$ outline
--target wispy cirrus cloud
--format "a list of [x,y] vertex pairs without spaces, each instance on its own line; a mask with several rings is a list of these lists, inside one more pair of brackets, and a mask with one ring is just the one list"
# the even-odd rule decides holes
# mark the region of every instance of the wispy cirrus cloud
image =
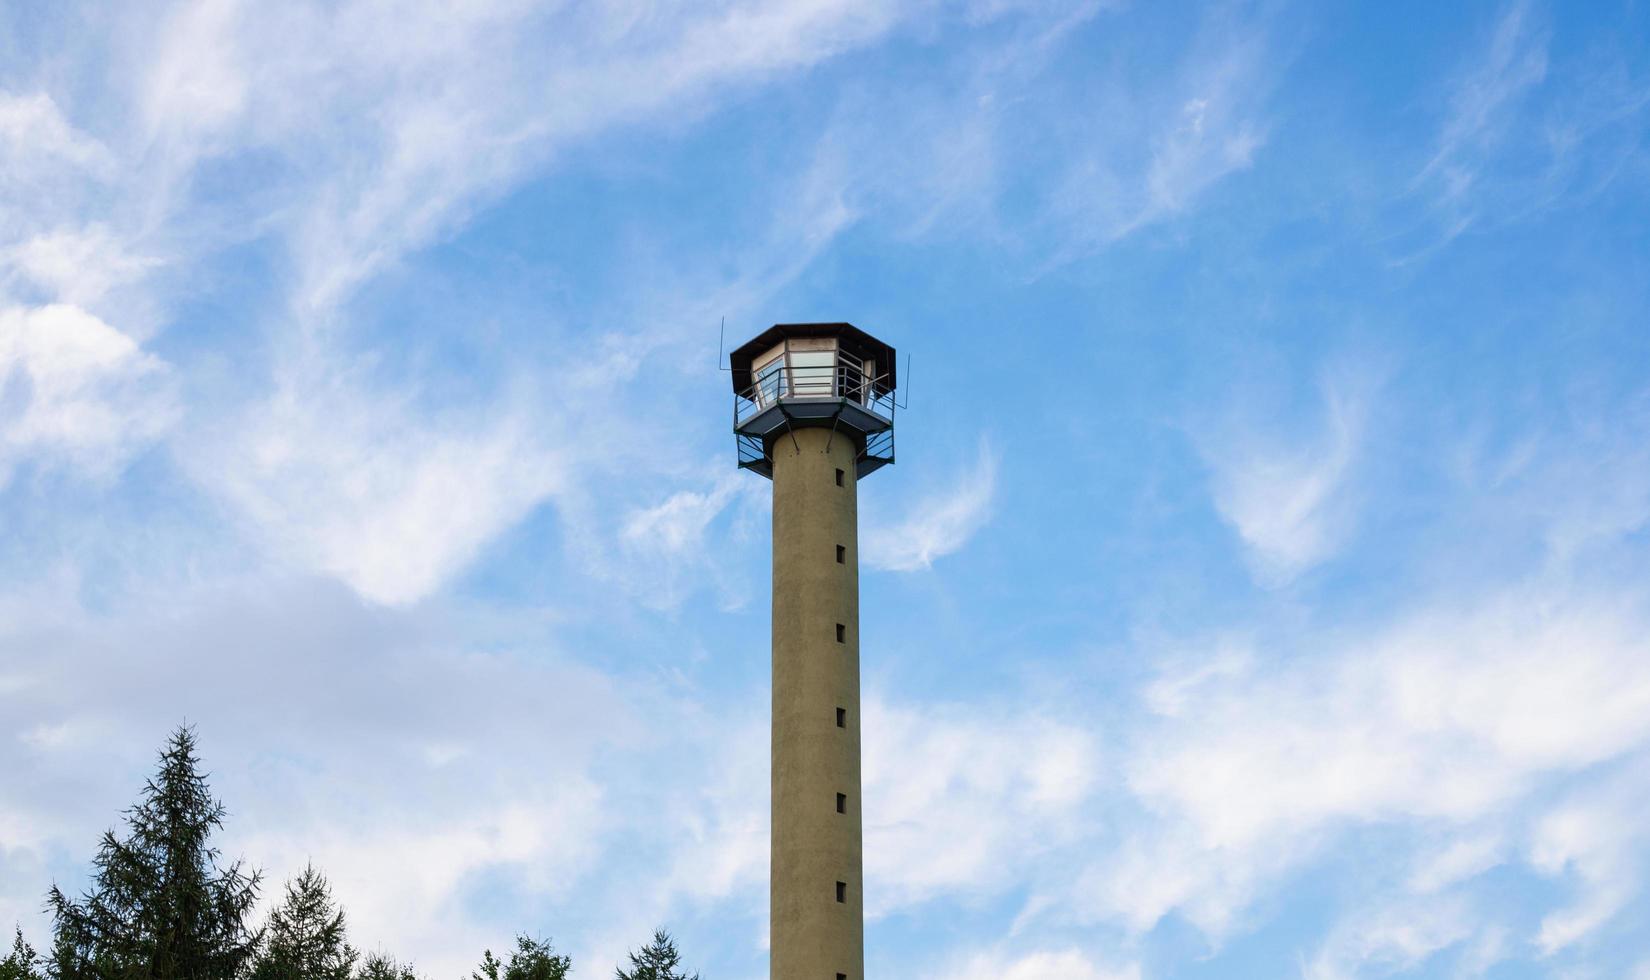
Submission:
[[[664,115],[709,113],[718,94],[807,68],[885,38],[925,11],[855,3],[731,4],[666,18],[635,19],[614,11],[561,12],[518,3],[485,4],[409,18],[369,4],[282,7],[219,2],[179,4],[164,15],[125,25],[154,52],[129,87],[138,110],[129,126],[88,112],[99,138],[72,128],[49,96],[12,101],[8,119],[87,172],[68,196],[82,203],[113,195],[123,206],[93,225],[45,219],[9,253],[30,281],[56,294],[96,297],[118,287],[152,294],[129,307],[146,312],[134,335],[148,334],[173,271],[254,235],[287,252],[292,272],[283,298],[246,316],[266,327],[272,362],[244,364],[254,381],[229,406],[214,406],[178,447],[189,472],[236,510],[276,552],[342,576],[372,598],[409,601],[444,583],[484,543],[547,499],[553,484],[567,482],[569,448],[526,437],[511,422],[541,408],[472,403],[423,412],[420,379],[383,377],[348,366],[372,356],[371,342],[339,312],[361,285],[458,228],[478,209],[549,165],[564,148]],[[736,281],[723,293],[771,292],[866,212],[897,196],[823,143],[798,187],[807,220],[762,254],[788,257],[782,265],[750,271],[765,284]],[[1158,206],[1180,209],[1201,185],[1204,134],[1227,128],[1216,78],[1186,103],[1189,114],[1142,178]],[[889,568],[923,568],[967,538],[988,509],[993,473],[981,467],[972,493],[940,502],[909,522],[903,550],[872,558]],[[981,184],[970,163],[953,155],[955,178],[911,214],[928,224]],[[425,558],[390,572],[376,558],[416,517],[440,511],[420,538]],[[204,196],[198,176],[256,168],[257,192],[232,198]],[[203,435],[220,418],[238,418],[255,437],[247,442]],[[1045,47],[1093,11],[1053,20],[1058,28],[1032,38]],[[558,57],[527,46],[547,32],[569,45]],[[993,6],[969,14],[977,22],[1027,13]],[[429,506],[437,496],[468,501],[458,508]],[[347,472],[360,460],[372,460],[372,475]],[[487,421],[461,438],[453,427]],[[552,455],[560,476],[545,474]]]
[[1503,138],[1519,99],[1546,79],[1549,65],[1547,33],[1539,27],[1530,3],[1524,0],[1508,5],[1500,15],[1479,62],[1467,69],[1451,94],[1449,112],[1439,132],[1436,151],[1415,179],[1420,182],[1437,181],[1446,197],[1457,197],[1471,189],[1477,170],[1484,162],[1480,157]]
[[879,3],[716,4],[649,18],[610,8],[558,8],[515,2],[423,6],[417,16],[363,2],[340,5],[212,3],[182,5],[156,29],[160,45],[140,97],[150,133],[180,155],[172,168],[182,170],[228,150],[273,152],[283,161],[273,217],[290,246],[297,273],[291,300],[299,318],[323,317],[359,285],[409,252],[450,232],[484,203],[495,199],[568,146],[664,112],[703,113],[717,91],[815,65],[883,37],[915,12]]
[[91,476],[109,477],[133,454],[162,435],[175,418],[177,406],[167,366],[124,334],[79,307],[57,304],[34,308],[0,306],[0,487],[22,460],[33,458],[68,465]]
[[[108,175],[115,161],[107,147],[69,122],[56,101],[46,92],[37,91],[30,93],[0,92],[0,150],[8,164],[3,179],[12,191],[25,182],[38,182],[62,175],[62,167]],[[9,210],[22,213],[24,200],[14,198],[9,203]]]
[[935,560],[958,551],[989,520],[996,497],[999,459],[989,440],[981,438],[972,467],[950,480],[948,488],[932,492],[910,507],[909,514],[897,522],[870,527],[863,532],[863,560],[871,567],[891,571],[917,571],[930,568]]
[[1012,882],[1011,866],[1024,866],[1073,838],[1084,822],[1084,805],[1096,788],[1102,763],[1100,748],[1092,731],[1030,712],[983,711],[979,705],[911,705],[873,695],[864,705],[866,826],[865,841],[868,880],[867,915],[877,917],[966,890],[985,895]]
[[1650,838],[1641,818],[1646,800],[1644,776],[1647,768],[1642,762],[1611,783],[1573,792],[1542,815],[1530,833],[1527,860],[1544,875],[1573,882],[1576,895],[1567,906],[1550,911],[1542,919],[1534,942],[1542,953],[1549,956],[1584,941],[1609,922],[1645,890],[1645,874],[1650,871]]
[[[1385,973],[1413,971],[1434,956],[1468,940],[1474,935],[1479,916],[1458,896],[1394,902],[1363,910],[1339,922],[1313,956],[1302,963],[1301,980],[1352,980],[1376,970]],[[1500,933],[1488,934],[1470,961],[1478,974],[1493,965],[1501,952]]]
[[734,516],[752,518],[758,501],[765,503],[767,489],[764,483],[722,459],[711,464],[712,471],[720,471],[705,490],[679,490],[658,504],[636,508],[622,517],[618,560],[610,561],[611,574],[647,606],[663,609],[676,608],[694,589],[709,582],[719,587],[721,602],[730,607],[743,605],[749,597],[742,577],[732,573],[715,547],[706,547],[711,525],[730,510],[752,512]]
[[1517,0],[1506,5],[1445,86],[1446,101],[1429,156],[1408,181],[1407,193],[1423,200],[1428,214],[1396,238],[1410,250],[1398,259],[1401,264],[1429,255],[1475,227],[1494,227],[1590,199],[1633,169],[1632,160],[1642,152],[1642,116],[1650,106],[1650,88],[1630,52],[1605,47],[1589,55],[1587,65],[1555,65],[1551,10],[1527,0]]
[[1003,949],[996,951],[974,952],[959,956],[941,971],[926,976],[953,978],[960,980],[1111,980],[1138,980],[1143,974],[1138,964],[1119,967],[1102,965],[1079,949],[1064,949],[1029,951]]
[[1316,426],[1259,419],[1243,411],[1207,425],[1194,437],[1210,470],[1214,502],[1222,518],[1237,532],[1246,547],[1258,580],[1268,586],[1280,586],[1332,555],[1349,528],[1355,502],[1348,489],[1365,436],[1369,404],[1377,385],[1372,375],[1331,369],[1320,381],[1322,408]]
[[[425,9],[417,17],[369,3],[270,7],[228,1],[178,3],[158,16],[110,23],[149,56],[114,60],[114,71],[132,73],[120,95],[138,109],[128,116],[82,112],[99,135],[74,127],[51,95],[7,96],[0,103],[0,144],[20,238],[0,242],[7,280],[51,298],[92,302],[123,286],[122,307],[144,321],[128,333],[148,334],[177,267],[203,263],[252,235],[287,252],[292,273],[273,303],[244,311],[243,335],[263,324],[262,357],[238,365],[243,380],[184,428],[175,447],[187,473],[234,510],[273,554],[337,575],[375,601],[408,602],[427,595],[469,562],[481,546],[569,483],[574,446],[547,437],[546,404],[531,397],[431,400],[423,378],[384,370],[366,333],[339,311],[360,285],[461,225],[480,207],[539,171],[563,148],[659,115],[709,113],[717,92],[807,67],[885,36],[915,11],[862,3],[725,4],[658,19],[598,8],[576,11],[509,2]],[[803,239],[764,250],[786,262],[753,270],[732,292],[770,292],[854,218],[840,203],[821,196],[790,229]],[[255,192],[225,198],[200,189],[248,166],[258,174]],[[499,388],[519,392],[533,388],[520,369],[501,365]],[[87,223],[88,206],[112,198],[119,205]]]
[[1173,74],[1148,89],[1101,87],[1090,95],[1096,118],[1080,137],[1071,137],[1070,162],[1047,203],[1048,221],[1066,227],[1069,242],[1056,259],[1062,261],[1118,241],[1164,221],[1185,215],[1222,180],[1251,166],[1269,131],[1269,101],[1286,53],[1274,42],[1264,17],[1243,17],[1230,10],[1208,10]]
[[[1452,901],[1481,873],[1514,859],[1501,830],[1537,843],[1525,870],[1552,874],[1576,862],[1584,881],[1611,864],[1619,835],[1580,832],[1591,823],[1559,821],[1546,831],[1545,791],[1597,766],[1650,755],[1650,726],[1640,716],[1650,702],[1650,673],[1644,669],[1643,610],[1633,596],[1556,595],[1536,584],[1468,605],[1416,610],[1365,642],[1355,641],[1298,663],[1268,667],[1265,660],[1222,658],[1220,669],[1168,675],[1169,695],[1147,694],[1146,703],[1170,714],[1134,732],[1123,765],[1130,792],[1147,814],[1115,853],[1097,864],[1074,893],[1083,913],[1145,931],[1175,911],[1218,940],[1239,928],[1251,903],[1348,835],[1367,827],[1403,828],[1413,836],[1415,870],[1391,881],[1396,902]],[[1471,928],[1409,933],[1402,921],[1347,926],[1354,931],[1325,954],[1321,968],[1331,977],[1342,958],[1413,957],[1472,938],[1483,941],[1494,921],[1473,915]],[[1612,875],[1596,881],[1594,914],[1553,919],[1554,948],[1596,928],[1621,906],[1623,878]],[[1417,944],[1405,954],[1404,935]]]
[[329,356],[285,372],[276,392],[204,427],[194,435],[184,459],[199,482],[235,505],[255,538],[289,561],[333,575],[372,601],[400,605],[428,596],[473,559],[478,549],[564,485],[569,470],[563,449],[544,440],[536,402],[522,400],[408,411],[417,388],[399,392],[380,383],[359,382],[360,374]]
[[1476,199],[1481,175],[1515,123],[1525,97],[1546,79],[1549,65],[1547,36],[1530,4],[1521,0],[1504,8],[1478,61],[1464,70],[1451,95],[1448,113],[1441,126],[1433,155],[1413,178],[1413,187],[1426,189],[1445,218],[1441,240],[1446,241],[1466,230],[1477,217]]

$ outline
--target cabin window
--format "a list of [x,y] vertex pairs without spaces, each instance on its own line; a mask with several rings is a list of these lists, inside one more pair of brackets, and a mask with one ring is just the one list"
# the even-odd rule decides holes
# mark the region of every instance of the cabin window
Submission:
[[787,393],[786,374],[784,370],[784,357],[780,355],[757,369],[756,378],[757,400],[760,405],[768,406]]
[[829,397],[834,394],[833,371],[836,352],[829,350],[799,351],[793,350],[789,353],[791,393],[799,397]]

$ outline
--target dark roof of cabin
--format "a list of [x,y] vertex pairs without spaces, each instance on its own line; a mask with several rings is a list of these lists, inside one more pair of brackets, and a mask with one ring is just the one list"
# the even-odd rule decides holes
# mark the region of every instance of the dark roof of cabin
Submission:
[[893,347],[880,341],[849,323],[809,323],[775,324],[730,353],[733,389],[736,394],[744,394],[752,389],[751,367],[755,358],[778,345],[781,340],[793,337],[836,337],[841,349],[862,358],[874,360],[878,374],[874,384],[877,394],[886,394],[896,388],[895,368],[896,353]]

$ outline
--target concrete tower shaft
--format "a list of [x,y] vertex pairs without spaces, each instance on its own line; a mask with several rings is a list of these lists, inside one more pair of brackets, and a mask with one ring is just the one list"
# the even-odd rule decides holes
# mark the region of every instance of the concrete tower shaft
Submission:
[[770,980],[864,980],[857,494],[858,479],[894,461],[895,350],[848,323],[777,324],[732,352],[729,363],[734,392],[734,428],[739,466],[773,479],[773,518]]
[[858,651],[857,493],[855,440],[822,428],[803,428],[773,446],[772,751],[772,793],[770,977],[774,980],[828,980],[864,977],[859,658]]

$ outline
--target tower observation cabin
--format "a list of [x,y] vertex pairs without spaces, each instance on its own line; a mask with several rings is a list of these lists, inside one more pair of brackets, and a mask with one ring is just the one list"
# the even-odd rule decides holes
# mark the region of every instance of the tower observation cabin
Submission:
[[830,428],[832,438],[851,439],[856,451],[855,475],[860,478],[894,461],[895,349],[848,323],[776,324],[730,353],[734,396],[734,425],[739,466],[773,478],[773,445],[801,428]]

